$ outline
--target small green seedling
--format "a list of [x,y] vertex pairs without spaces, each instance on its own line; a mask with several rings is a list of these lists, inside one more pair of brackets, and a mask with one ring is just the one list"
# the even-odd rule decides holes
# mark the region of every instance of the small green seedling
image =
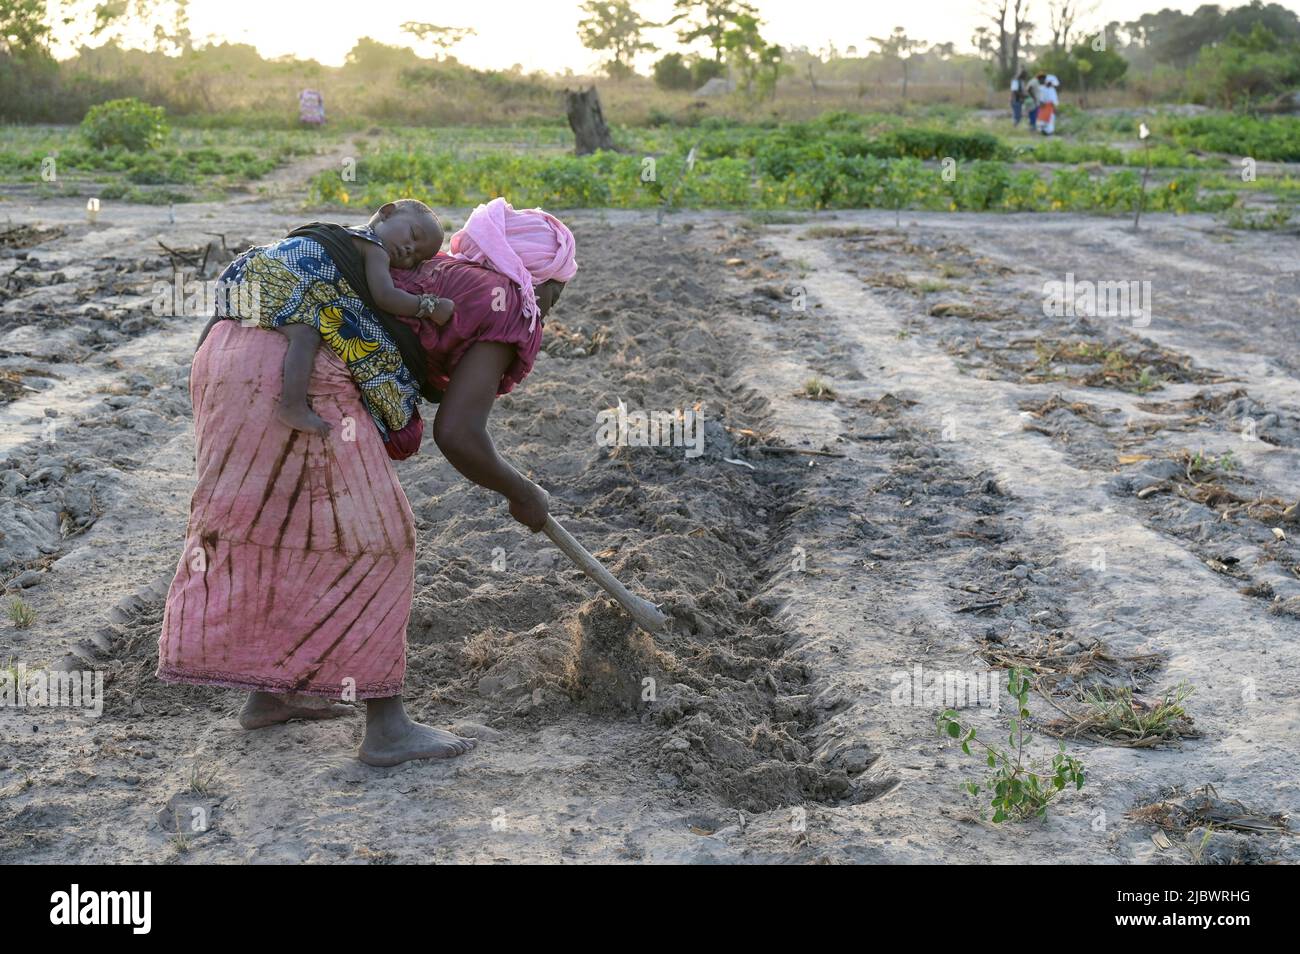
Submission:
[[1139,393],[1145,393],[1160,388],[1163,382],[1160,376],[1149,366],[1143,368],[1134,384],[1135,390]]
[[1240,469],[1240,464],[1231,450],[1226,451],[1217,458],[1212,455],[1206,455],[1203,450],[1198,450],[1195,455],[1188,457],[1187,472],[1190,477],[1220,473],[1232,473]]
[[1008,674],[1007,690],[1016,704],[1016,714],[1009,719],[1008,749],[988,744],[976,738],[976,729],[962,724],[956,711],[947,709],[938,717],[939,732],[959,741],[964,754],[973,755],[972,744],[982,747],[989,772],[981,782],[969,781],[962,787],[972,797],[988,796],[993,822],[998,823],[1011,819],[1022,821],[1046,815],[1048,805],[1070,785],[1079,791],[1085,784],[1084,767],[1079,761],[1066,754],[1063,742],[1048,766],[1035,770],[1025,749],[1032,737],[1024,730],[1030,715],[1028,704],[1029,683],[1028,670],[1013,667]]

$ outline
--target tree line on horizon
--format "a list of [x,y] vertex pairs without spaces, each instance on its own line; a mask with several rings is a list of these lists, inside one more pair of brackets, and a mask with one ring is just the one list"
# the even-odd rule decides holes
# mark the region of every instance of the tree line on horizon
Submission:
[[[912,37],[902,28],[841,47],[830,41],[818,49],[782,44],[768,34],[756,6],[743,0],[676,0],[670,18],[658,24],[639,15],[634,0],[585,0],[576,27],[581,42],[601,57],[599,71],[615,84],[639,81],[638,65],[656,53],[647,75],[665,93],[688,93],[717,78],[749,101],[775,97],[778,85],[807,89],[814,98],[825,91],[908,100],[911,87],[1005,90],[1011,76],[1024,66],[1057,74],[1065,88],[1083,98],[1091,91],[1128,86],[1150,96],[1184,99],[1230,108],[1259,109],[1290,93],[1300,84],[1300,17],[1282,6],[1257,0],[1230,9],[1207,3],[1189,14],[1167,8],[1124,22],[1092,23],[1093,0],[978,0],[983,20],[966,47]],[[557,77],[511,69],[478,71],[457,61],[452,50],[475,30],[414,21],[401,25],[411,42],[394,46],[362,36],[339,68],[293,57],[264,59],[251,44],[198,42],[189,29],[188,0],[79,0],[59,5],[57,18],[46,0],[0,0],[0,121],[76,122],[91,105],[113,98],[136,97],[183,116],[235,114],[274,125],[293,86],[327,87],[330,100],[357,115],[395,122],[503,120],[530,115],[553,96]],[[671,29],[681,49],[662,51],[650,38],[651,30]],[[77,52],[57,61],[51,51],[56,42]]]
[[[978,72],[994,86],[1005,88],[1020,69],[1031,66],[1058,75],[1064,84],[1078,90],[1109,88],[1122,82],[1128,72],[1192,72],[1206,77],[1196,92],[1224,106],[1252,103],[1295,87],[1300,81],[1300,16],[1278,4],[1254,0],[1229,10],[1209,3],[1188,14],[1167,7],[1131,20],[1084,26],[1098,4],[1087,0],[980,0],[983,22],[973,33],[966,53],[951,42],[934,43],[909,35],[903,27],[840,50],[830,41],[817,51],[767,42],[755,7],[741,0],[675,0],[675,15],[664,23],[652,23],[638,14],[631,0],[586,0],[578,32],[588,48],[608,54],[601,67],[611,79],[633,75],[635,58],[657,48],[644,37],[648,30],[679,25],[677,40],[685,46],[707,43],[707,51],[687,54],[670,51],[654,62],[651,76],[665,89],[695,89],[715,76],[732,75],[744,89],[769,95],[782,75],[801,76],[815,89],[819,82],[856,83],[860,93],[892,72],[905,100],[909,79],[916,73],[944,74],[943,66],[978,66]],[[1048,21],[1043,27],[1033,18],[1044,13]]]

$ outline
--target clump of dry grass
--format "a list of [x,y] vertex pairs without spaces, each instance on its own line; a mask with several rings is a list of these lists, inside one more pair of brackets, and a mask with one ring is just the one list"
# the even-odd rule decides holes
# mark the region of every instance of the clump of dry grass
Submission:
[[804,382],[802,396],[809,399],[831,401],[836,399],[836,393],[830,384],[818,377],[812,377]]
[[1064,408],[1077,418],[1100,427],[1108,427],[1109,423],[1106,418],[1106,411],[1091,403],[1082,401],[1068,402],[1063,399],[1060,394],[1056,394],[1046,401],[1022,401],[1019,406],[1021,410],[1028,412],[1037,418],[1043,418],[1055,411]]
[[557,321],[548,321],[547,326],[547,337],[543,345],[543,350],[553,357],[586,357],[596,354],[608,342],[609,334],[605,328],[589,333],[581,327],[571,328]]
[[1022,339],[1003,343],[978,342],[974,347],[996,365],[1025,383],[1036,384],[1058,382],[1144,394],[1160,388],[1165,384],[1193,382],[1216,383],[1221,380],[1215,372],[1191,366],[1191,360],[1167,349],[1129,343],[1118,345],[1091,338],[1073,338],[1065,339],[1038,337],[1031,340]]
[[15,370],[6,369],[0,371],[0,401],[8,401],[15,400],[24,393],[23,373]]
[[1184,450],[1174,456],[1184,467],[1183,473],[1171,480],[1158,483],[1142,489],[1137,495],[1141,500],[1162,492],[1171,492],[1186,499],[1219,511],[1225,520],[1240,514],[1267,525],[1293,522],[1298,510],[1285,499],[1260,495],[1248,498],[1225,486],[1224,481],[1233,481],[1238,484],[1251,482],[1241,472],[1241,465],[1230,450],[1217,457],[1199,452]]
[[191,767],[188,783],[190,792],[201,795],[210,794],[214,789],[218,771],[217,767],[205,768],[201,765],[197,764]]
[[465,639],[460,649],[460,654],[466,665],[472,670],[487,669],[503,658],[509,641],[509,635],[492,628],[488,628],[474,633]]
[[61,227],[45,228],[24,224],[20,224],[0,229],[0,248],[15,249],[27,248],[63,236],[67,230]]
[[1228,404],[1247,395],[1246,389],[1240,388],[1234,390],[1216,393],[1208,391],[1199,391],[1189,399],[1160,402],[1140,402],[1135,406],[1140,410],[1156,414],[1169,415],[1192,412],[1203,413],[1218,413]]
[[1138,699],[1129,687],[1110,691],[1094,690],[1085,696],[1087,708],[1081,711],[1072,711],[1056,706],[1066,717],[1043,725],[1043,730],[1058,737],[1081,738],[1122,747],[1152,747],[1200,736],[1183,704],[1193,691],[1192,687],[1183,683],[1152,703]]
[[1222,799],[1213,786],[1208,784],[1183,798],[1171,797],[1133,810],[1127,813],[1134,821],[1159,828],[1166,832],[1184,834],[1199,828],[1210,830],[1231,830],[1249,833],[1293,833],[1289,825],[1289,816],[1284,813],[1267,814],[1250,809],[1240,801]]
[[1065,693],[1083,702],[1090,693],[1112,691],[1118,686],[1141,691],[1149,678],[1165,663],[1165,657],[1160,653],[1115,654],[1100,640],[1085,648],[1062,632],[1026,648],[987,644],[980,651],[980,656],[993,667],[1024,669],[1033,675],[1036,690],[1045,695]]

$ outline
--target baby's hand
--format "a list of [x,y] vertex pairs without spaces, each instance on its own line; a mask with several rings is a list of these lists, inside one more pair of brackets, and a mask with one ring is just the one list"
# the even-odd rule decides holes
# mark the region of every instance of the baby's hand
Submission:
[[431,320],[439,326],[444,325],[450,320],[454,313],[455,305],[451,299],[443,298],[430,294],[421,294],[420,299],[420,306],[417,314],[418,318]]
[[438,325],[445,325],[453,317],[455,310],[455,304],[453,300],[448,298],[440,298],[430,318]]

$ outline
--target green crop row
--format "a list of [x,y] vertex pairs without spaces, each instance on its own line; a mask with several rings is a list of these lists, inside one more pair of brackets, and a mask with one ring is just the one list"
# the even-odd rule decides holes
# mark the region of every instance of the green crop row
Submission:
[[0,149],[0,175],[13,182],[51,182],[69,176],[96,176],[120,178],[137,185],[210,185],[257,179],[295,157],[315,151],[315,142],[303,136],[294,134],[256,133],[235,136],[227,132],[172,130],[162,144],[146,151],[132,151],[119,145],[99,149],[86,144],[76,131],[46,127],[5,127],[4,148]]
[[[311,182],[312,201],[371,209],[397,197],[416,197],[436,207],[462,207],[497,196],[507,196],[516,206],[646,208],[667,205],[690,208],[799,209],[846,208],[911,208],[957,211],[1042,211],[1127,212],[1135,208],[1142,190],[1140,172],[1130,169],[1106,174],[1083,169],[1019,170],[1000,160],[976,160],[947,166],[918,159],[826,154],[789,168],[771,166],[758,157],[699,158],[689,172],[680,154],[653,159],[607,152],[583,157],[492,154],[460,160],[447,153],[389,151],[360,159],[355,181],[345,181],[335,172],[320,173]],[[1219,211],[1234,204],[1231,192],[1205,190],[1198,174],[1189,172],[1149,184],[1145,208],[1154,211]]]
[[1300,162],[1300,118],[1284,116],[1260,117],[1229,114],[1210,114],[1201,116],[1171,118],[1164,122],[1165,132],[1183,147],[1248,157],[1264,161]]

